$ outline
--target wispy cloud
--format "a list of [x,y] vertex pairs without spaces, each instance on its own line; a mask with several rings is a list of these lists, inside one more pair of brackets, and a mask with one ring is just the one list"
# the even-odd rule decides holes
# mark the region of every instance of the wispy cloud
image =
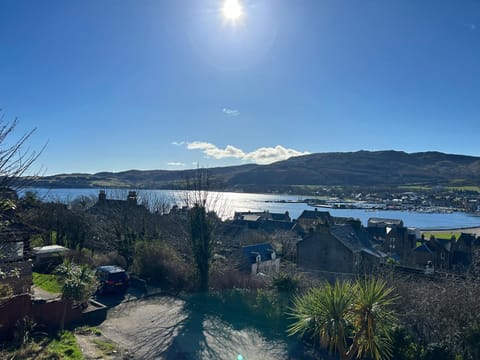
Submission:
[[471,30],[476,30],[477,26],[476,24],[471,23],[468,23],[464,24],[465,27]]
[[168,162],[167,165],[169,166],[173,166],[178,167],[185,166],[185,163],[179,162]]
[[302,152],[294,149],[286,148],[280,145],[273,147],[262,147],[250,152],[246,152],[238,148],[228,144],[224,149],[219,148],[215,145],[207,142],[194,141],[194,142],[187,143],[187,149],[192,150],[200,150],[209,157],[212,157],[216,159],[233,158],[254,162],[258,164],[267,164],[297,156],[306,155],[310,152]]
[[229,116],[238,116],[240,115],[240,111],[238,110],[226,108],[224,108],[223,107],[222,112],[225,114]]
[[185,144],[188,144],[184,141],[180,141],[178,142],[179,141],[174,141],[170,144],[177,146],[187,145]]

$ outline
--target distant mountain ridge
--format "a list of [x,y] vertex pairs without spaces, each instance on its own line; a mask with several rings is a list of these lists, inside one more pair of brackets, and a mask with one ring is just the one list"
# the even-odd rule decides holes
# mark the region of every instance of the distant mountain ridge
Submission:
[[[393,150],[379,151],[363,151],[320,153],[294,157],[268,165],[249,164],[236,166],[212,168],[208,170],[216,189],[231,190],[266,191],[284,186],[306,185],[349,186],[394,186],[414,184],[437,184],[460,183],[475,185],[480,184],[480,157],[432,152],[407,153]],[[34,185],[40,187],[66,187],[70,188],[101,187],[122,187],[152,189],[174,189],[183,187],[185,179],[194,175],[195,170],[179,170],[175,171],[163,170],[131,170],[117,173],[103,172],[92,174],[61,174],[40,178]]]

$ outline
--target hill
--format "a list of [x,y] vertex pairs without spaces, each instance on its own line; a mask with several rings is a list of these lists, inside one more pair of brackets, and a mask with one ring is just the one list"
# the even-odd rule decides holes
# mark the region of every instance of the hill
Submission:
[[[480,184],[480,157],[446,154],[437,152],[408,153],[390,150],[388,151],[362,151],[343,153],[319,153],[296,157],[268,165],[256,165],[250,164],[238,166],[211,168],[209,172],[216,188],[225,190],[254,191],[267,191],[295,185],[360,186],[396,186],[418,184],[437,185],[455,184],[476,185]],[[62,174],[40,178],[36,185],[40,187],[125,187],[159,189],[171,189],[182,188],[185,178],[193,175],[195,170],[174,171],[160,170],[132,170],[118,173],[106,172],[91,174]]]

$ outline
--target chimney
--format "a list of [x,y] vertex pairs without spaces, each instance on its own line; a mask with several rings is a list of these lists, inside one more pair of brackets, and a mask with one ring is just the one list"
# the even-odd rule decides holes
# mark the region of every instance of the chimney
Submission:
[[131,205],[137,205],[137,196],[136,191],[129,191],[127,199],[127,202]]

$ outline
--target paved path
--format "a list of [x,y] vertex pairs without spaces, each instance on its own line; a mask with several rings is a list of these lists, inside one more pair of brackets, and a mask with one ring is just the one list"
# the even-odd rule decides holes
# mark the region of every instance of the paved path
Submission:
[[34,298],[39,299],[47,300],[60,299],[61,297],[61,293],[52,293],[44,290],[34,285],[32,286],[32,290],[34,297]]

